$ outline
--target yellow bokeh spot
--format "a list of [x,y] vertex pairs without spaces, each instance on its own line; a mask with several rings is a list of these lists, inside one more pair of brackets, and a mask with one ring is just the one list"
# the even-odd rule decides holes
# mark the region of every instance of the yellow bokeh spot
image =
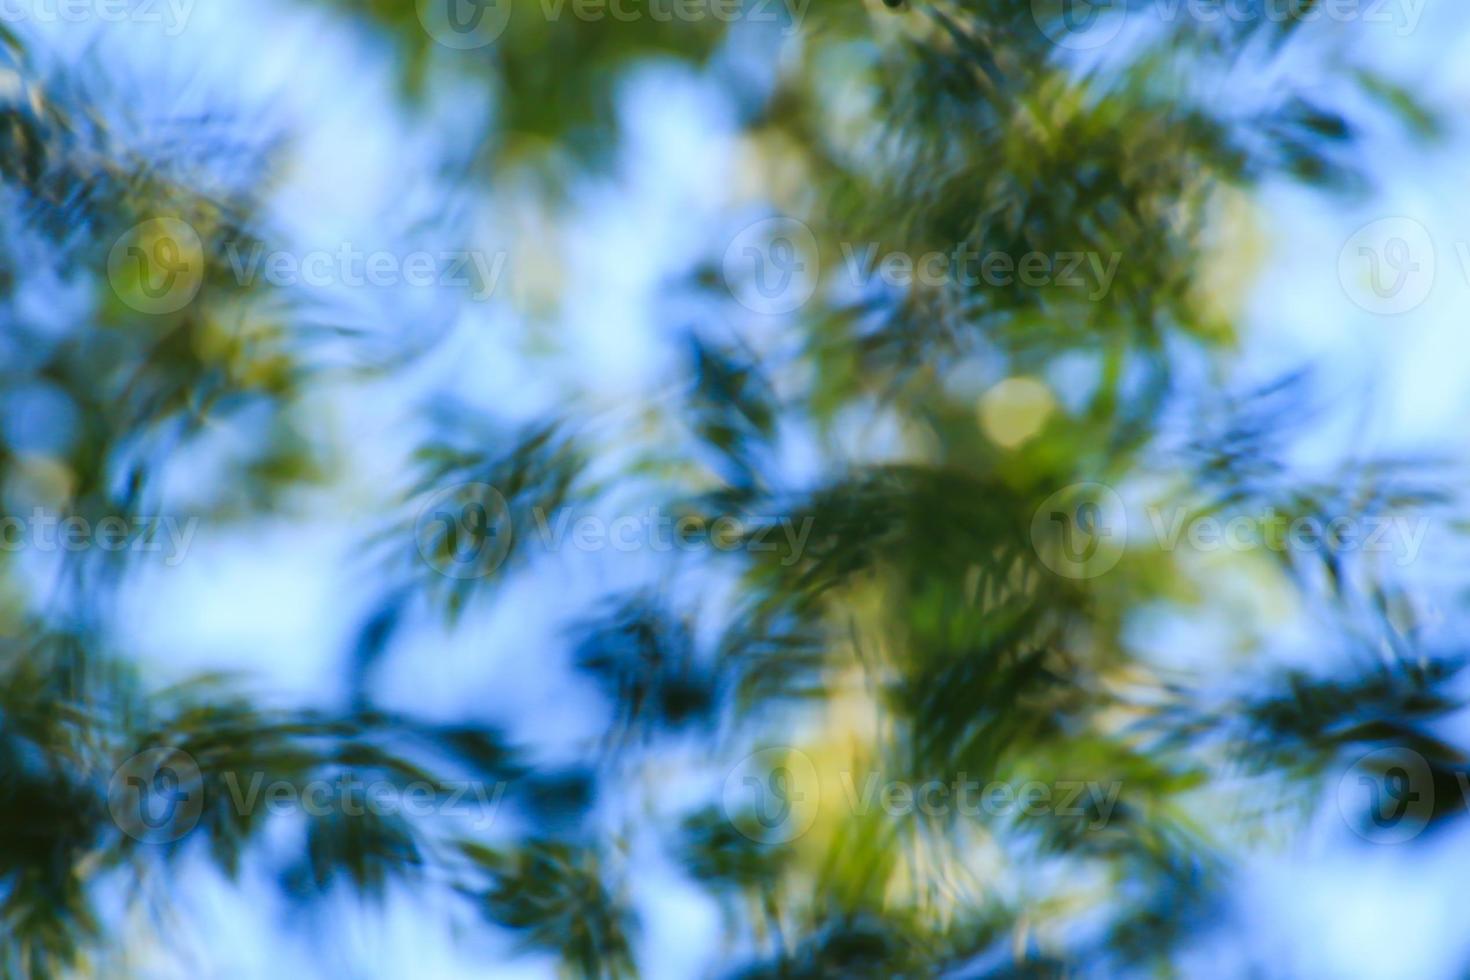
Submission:
[[981,397],[979,411],[981,427],[988,439],[1005,448],[1015,448],[1033,437],[1042,429],[1055,407],[1055,400],[1048,386],[1040,380],[1024,377],[1015,377],[1003,380],[991,388]]

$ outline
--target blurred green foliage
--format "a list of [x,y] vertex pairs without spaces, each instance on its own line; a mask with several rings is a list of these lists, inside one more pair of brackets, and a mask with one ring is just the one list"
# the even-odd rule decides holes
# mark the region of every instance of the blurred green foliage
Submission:
[[[1349,553],[1281,554],[1278,568],[1251,568],[1261,586],[1321,607],[1323,675],[1281,671],[1251,655],[1235,690],[1147,663],[1123,636],[1129,615],[1157,605],[1204,609],[1212,586],[1174,554],[1129,551],[1106,577],[1074,582],[1044,566],[1028,534],[1039,504],[1066,484],[1155,480],[1164,499],[1197,513],[1232,514],[1268,502],[1290,515],[1372,515],[1445,505],[1419,461],[1357,462],[1329,486],[1304,485],[1281,457],[1283,420],[1306,414],[1310,376],[1239,395],[1220,383],[1243,313],[1220,268],[1251,261],[1218,238],[1262,181],[1296,180],[1338,195],[1364,191],[1360,113],[1383,113],[1420,139],[1439,131],[1431,111],[1301,23],[1144,23],[1094,58],[1073,57],[1047,39],[1047,4],[815,1],[789,39],[748,22],[580,21],[516,0],[507,32],[490,47],[458,52],[434,44],[407,1],[334,6],[395,47],[410,114],[445,77],[493,92],[495,113],[472,117],[474,152],[456,179],[469,188],[536,187],[534,206],[554,225],[579,179],[602,172],[620,144],[619,83],[646,59],[679,60],[727,88],[740,113],[742,165],[772,211],[804,221],[831,269],[845,242],[877,242],[883,251],[1082,252],[1122,256],[1112,288],[1093,300],[1052,284],[845,289],[828,281],[764,348],[731,341],[763,325],[718,285],[719,243],[681,284],[709,302],[678,326],[679,398],[646,408],[638,434],[607,441],[573,398],[560,416],[527,427],[443,403],[428,408],[412,493],[367,547],[383,599],[356,637],[347,708],[283,709],[253,702],[243,679],[210,677],[160,691],[130,657],[109,599],[125,556],[68,555],[56,584],[8,568],[7,638],[0,642],[0,973],[34,977],[108,970],[119,927],[99,906],[102,882],[120,883],[133,903],[166,902],[160,882],[196,847],[233,877],[250,861],[276,869],[283,892],[306,904],[340,887],[371,897],[397,886],[445,890],[573,976],[636,975],[635,838],[648,835],[720,904],[735,976],[1055,975],[1176,970],[1178,951],[1228,923],[1228,871],[1237,828],[1211,814],[1265,821],[1358,752],[1411,747],[1451,786],[1465,759],[1432,725],[1453,709],[1457,662],[1420,646],[1403,587]],[[46,458],[0,444],[0,477],[67,515],[163,513],[168,466],[222,425],[241,446],[199,515],[220,524],[270,513],[331,468],[305,433],[306,395],[333,377],[311,311],[226,275],[225,243],[269,239],[261,212],[279,145],[216,145],[204,120],[188,152],[142,154],[122,140],[79,66],[55,66],[0,27],[0,313],[16,353],[0,373],[6,391],[43,384],[71,406],[72,438]],[[579,680],[608,704],[610,732],[575,768],[550,765],[488,718],[450,725],[382,710],[373,679],[406,621],[431,609],[450,623],[512,576],[535,573],[534,521],[631,490],[707,527],[723,515],[810,523],[807,545],[678,559],[674,579],[734,582],[733,599],[634,589],[571,615],[565,641]],[[766,842],[716,797],[668,811],[635,787],[679,778],[691,755],[721,775],[762,745],[798,747],[824,780],[867,771],[917,783],[967,772],[1013,783],[1062,776],[1122,786],[1110,815],[903,815],[825,808],[799,840]],[[454,778],[505,782],[519,819],[512,833],[335,808],[268,846],[265,813],[233,807],[229,788],[258,775],[294,786],[347,773],[449,793]],[[108,286],[107,254],[123,230],[158,214],[185,218],[200,234],[209,272],[194,300],[172,314],[138,314]],[[469,482],[503,494],[514,535],[509,560],[472,577],[444,578],[415,547],[416,495]],[[109,815],[109,780],[123,761],[154,746],[181,750],[198,763],[206,806],[195,827],[167,844],[139,844]],[[1003,446],[977,417],[975,378],[1043,377],[1066,360],[1090,379],[1027,440]],[[1234,98],[1233,82],[1311,50],[1341,96],[1330,104],[1288,74],[1264,98]],[[821,479],[790,485],[780,477],[783,446],[810,437]],[[70,295],[60,332],[29,321],[24,289]],[[894,453],[854,451],[851,432],[895,431]],[[238,180],[223,183],[193,159],[227,154]],[[404,368],[374,351],[372,372]]]

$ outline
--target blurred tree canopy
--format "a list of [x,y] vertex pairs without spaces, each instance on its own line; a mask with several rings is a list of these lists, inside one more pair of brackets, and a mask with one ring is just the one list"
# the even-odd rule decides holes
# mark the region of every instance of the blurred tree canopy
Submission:
[[[6,552],[0,667],[0,974],[21,977],[128,971],[127,932],[169,904],[169,879],[200,854],[233,878],[263,867],[303,906],[336,892],[437,891],[576,977],[637,975],[641,927],[634,886],[654,847],[722,909],[724,971],[740,976],[1059,975],[1178,971],[1183,953],[1234,927],[1231,860],[1312,814],[1345,763],[1376,749],[1413,749],[1452,788],[1465,756],[1435,725],[1456,707],[1457,658],[1422,644],[1414,597],[1389,569],[1331,543],[1215,568],[1178,553],[1128,547],[1105,575],[1059,575],[1032,534],[1038,510],[1063,487],[1125,486],[1191,514],[1367,517],[1442,510],[1451,500],[1426,460],[1354,460],[1319,480],[1304,480],[1287,458],[1317,399],[1310,371],[1242,390],[1231,371],[1249,277],[1252,190],[1286,180],[1345,197],[1367,193],[1362,133],[1389,123],[1422,140],[1439,132],[1433,112],[1354,57],[1354,39],[1299,20],[1162,21],[1140,5],[1111,44],[1080,51],[1055,42],[1068,2],[812,2],[798,22],[661,18],[585,21],[513,0],[503,35],[471,51],[438,45],[409,0],[323,7],[372,36],[398,68],[403,113],[423,117],[449,93],[459,127],[437,145],[429,229],[475,248],[479,232],[454,201],[531,213],[534,228],[561,229],[584,182],[611,171],[626,135],[618,85],[641,63],[680,63],[711,81],[737,109],[740,181],[757,192],[712,185],[728,221],[666,287],[672,397],[642,405],[630,426],[568,382],[555,416],[527,421],[436,398],[412,407],[423,436],[399,504],[361,544],[376,605],[355,637],[342,699],[282,705],[225,675],[160,686],[133,654],[115,596],[130,555],[92,549],[37,563]],[[293,290],[232,278],[229,251],[282,234],[268,204],[293,138],[240,116],[226,98],[204,115],[141,114],[99,58],[61,59],[38,38],[0,24],[0,396],[7,407],[40,404],[62,434],[39,442],[17,423],[0,430],[5,511],[87,517],[188,514],[215,528],[289,510],[302,490],[330,482],[335,452],[313,434],[313,391],[413,371],[458,310],[326,308]],[[450,625],[538,566],[537,520],[628,498],[655,505],[712,535],[721,516],[750,547],[667,554],[666,588],[629,587],[566,614],[565,651],[578,685],[607,704],[608,730],[572,764],[552,764],[503,717],[445,719],[384,707],[380,672],[408,624],[437,616]],[[465,780],[505,785],[509,818],[487,831],[452,818],[385,816],[347,804],[269,833],[274,818],[231,802],[257,776],[299,787],[348,774],[450,797]],[[1126,633],[1151,608],[1240,617],[1241,590],[1309,608],[1322,671],[1278,666],[1267,622],[1241,621],[1228,664],[1151,661]],[[839,257],[856,241],[904,255],[1075,253],[1118,258],[1107,289],[971,281],[843,282]],[[1066,813],[898,813],[840,805],[871,774],[916,785],[970,775],[1011,784],[1064,779],[1119,788]],[[742,305],[720,262],[733,233],[772,215],[810,232],[811,301],[775,316]],[[143,314],[108,263],[128,229],[162,217],[185,221],[200,236],[204,281],[181,309]],[[184,832],[141,841],[115,818],[119,765],[155,751],[184,753],[204,803]],[[500,519],[509,552],[468,575],[447,576],[416,535],[424,494],[483,484],[499,498],[450,497],[452,512]],[[800,786],[823,801],[790,837],[722,790],[741,773],[795,804]],[[1041,402],[1024,429],[985,396],[1009,378]],[[558,298],[516,310],[553,337]],[[180,466],[204,473],[203,490],[180,496]],[[811,453],[816,477],[791,477],[791,452]],[[1291,59],[1310,59],[1317,84],[1293,82]]]

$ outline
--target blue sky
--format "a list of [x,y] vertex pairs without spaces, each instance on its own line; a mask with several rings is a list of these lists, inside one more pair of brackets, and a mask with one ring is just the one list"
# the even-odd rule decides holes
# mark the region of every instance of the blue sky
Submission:
[[[234,528],[202,528],[186,562],[173,568],[144,563],[123,597],[129,642],[165,677],[219,666],[247,670],[283,699],[338,693],[350,635],[376,596],[358,545],[403,486],[419,398],[447,391],[514,415],[535,416],[573,391],[611,420],[633,418],[639,404],[662,397],[674,351],[660,329],[669,279],[687,271],[733,214],[759,205],[759,188],[742,184],[734,107],[728,95],[688,68],[662,63],[636,70],[617,90],[629,141],[615,165],[576,188],[574,214],[548,247],[517,209],[515,188],[496,188],[471,207],[475,247],[511,250],[513,262],[552,247],[571,288],[558,317],[560,355],[554,364],[528,362],[525,352],[538,336],[516,285],[489,305],[465,304],[450,321],[442,347],[391,382],[341,376],[313,396],[313,416],[345,464],[331,485],[302,496],[292,514]],[[1352,453],[1426,452],[1460,456],[1470,404],[1469,253],[1470,217],[1464,187],[1467,134],[1459,127],[1430,151],[1386,133],[1371,152],[1382,193],[1359,207],[1286,186],[1268,186],[1246,205],[1261,245],[1238,376],[1262,379],[1304,363],[1315,365],[1330,420],[1300,451],[1308,468]],[[289,163],[273,203],[278,225],[297,249],[344,241],[378,245],[385,221],[435,189],[421,168],[433,147],[454,139],[454,113],[486,111],[446,76],[430,88],[440,102],[423,117],[400,110],[390,46],[370,31],[314,6],[217,0],[193,8],[180,44],[148,25],[32,27],[72,58],[87,50],[150,94],[160,113],[185,117],[224,93],[292,135]],[[1470,847],[1470,828],[1460,828],[1417,848],[1363,846],[1337,818],[1330,799],[1307,833],[1246,859],[1237,894],[1260,950],[1282,975],[1451,977],[1470,950],[1455,915],[1459,857]],[[382,685],[450,718],[480,712],[517,720],[518,732],[571,753],[600,729],[600,707],[568,683],[558,661],[564,616],[612,588],[661,580],[650,556],[560,554],[507,586],[450,632],[425,624],[397,646]],[[507,940],[472,941],[459,948],[446,919],[474,932],[463,910],[397,894],[380,915],[342,910],[345,929],[332,972],[350,976],[550,976],[548,960],[503,961]],[[296,928],[262,881],[236,891],[201,867],[186,884],[197,966],[212,976],[234,961],[239,976],[324,974],[311,929]],[[1361,309],[1339,276],[1339,254],[1359,227],[1389,215],[1422,223],[1436,244],[1435,287],[1414,314],[1387,318]],[[652,976],[689,977],[720,962],[718,913],[707,897],[656,863],[649,845],[649,871],[636,882],[643,919],[642,958]],[[1431,0],[1418,30],[1404,38],[1363,37],[1372,55],[1428,103],[1453,110],[1470,102],[1470,9]],[[1226,643],[1219,622],[1146,623],[1139,645],[1212,651]],[[1454,554],[1432,548],[1415,571],[1442,591],[1455,574]],[[1232,954],[1211,947],[1198,953],[1198,975],[1232,974]],[[149,975],[185,975],[188,966],[160,961]],[[177,492],[186,496],[193,472],[180,472]]]

